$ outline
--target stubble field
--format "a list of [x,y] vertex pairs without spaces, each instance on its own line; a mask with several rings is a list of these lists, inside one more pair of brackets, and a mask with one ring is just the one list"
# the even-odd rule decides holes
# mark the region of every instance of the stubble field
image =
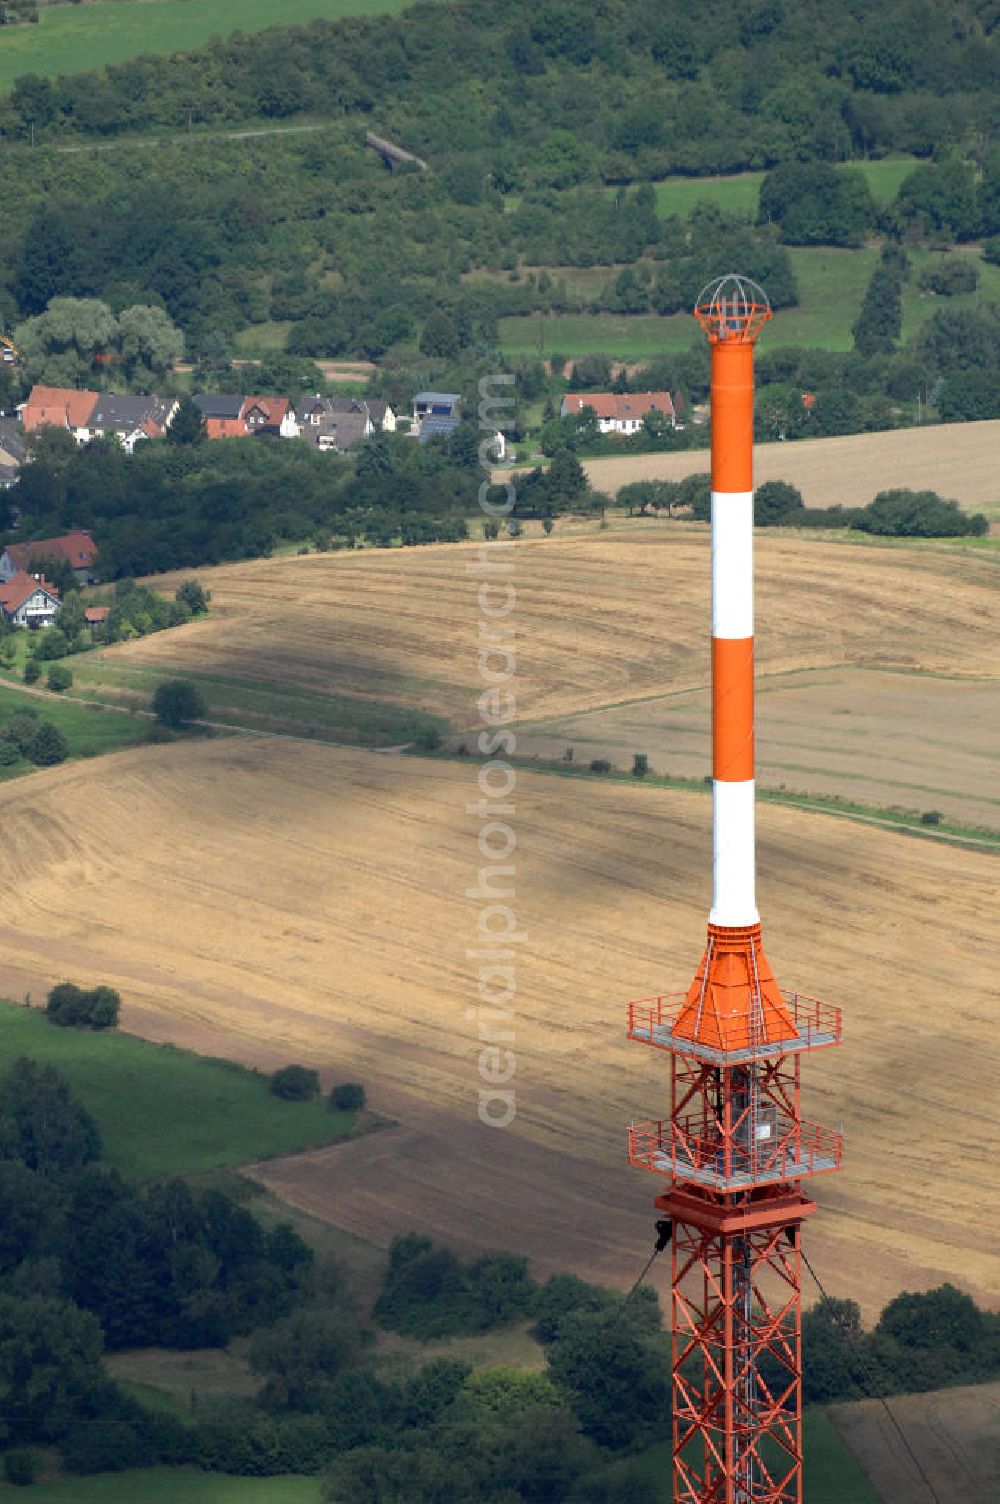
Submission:
[[[996,456],[1000,445],[1000,419],[830,438],[759,444],[755,449],[755,483],[781,479],[799,488],[807,505],[821,507],[866,505],[879,491],[895,487],[931,489],[973,511],[982,511],[992,518],[1000,517],[1000,481],[997,476]],[[624,484],[646,479],[678,479],[710,467],[707,451],[591,459],[584,466],[595,489],[615,496]]]
[[[941,1504],[991,1504],[1000,1494],[1000,1387],[997,1382],[893,1398],[893,1410]],[[827,1412],[841,1438],[847,1443],[884,1500],[930,1497],[882,1407],[874,1399],[853,1404],[832,1406]]]
[[[325,1078],[365,1080],[374,1106],[399,1124],[350,1145],[257,1167],[258,1178],[296,1204],[377,1243],[414,1226],[463,1248],[510,1247],[531,1255],[539,1273],[558,1268],[629,1283],[646,1255],[655,1179],[623,1165],[623,1125],[663,1110],[667,1062],[623,1041],[624,1000],[685,986],[699,957],[708,902],[709,801],[697,794],[520,771],[516,799],[518,921],[517,1120],[503,1132],[479,1124],[474,962],[478,828],[474,763],[381,755],[289,737],[254,736],[140,749],[43,773],[0,789],[0,874],[9,897],[0,927],[0,988],[14,996],[66,976],[120,987],[127,1029],[270,1068],[294,1059],[320,1066]],[[999,868],[995,856],[768,805],[761,810],[761,901],[769,954],[781,981],[844,1006],[848,1044],[808,1062],[805,1115],[848,1130],[846,1172],[818,1185],[823,1215],[810,1236],[818,1267],[834,1292],[859,1299],[869,1316],[895,1292],[952,1279],[992,1304],[1000,1287],[1000,1204],[992,1145],[997,1132],[994,952]],[[443,548],[260,561],[203,573],[215,599],[210,619],[84,660],[107,694],[133,694],[136,680],[180,671],[206,675],[235,696],[251,680],[315,705],[333,696],[430,708],[471,726],[478,690],[474,549]],[[924,695],[924,726],[915,700],[906,738],[933,755],[943,788],[970,780],[968,736],[953,696],[982,694],[995,674],[997,574],[991,558],[971,552],[887,549],[767,535],[758,546],[762,670],[786,684],[845,673],[871,685],[855,767],[873,789],[899,749],[898,716],[879,689],[890,682]],[[638,530],[522,543],[514,551],[521,735],[544,717],[619,713],[688,693],[694,717],[707,673],[707,533]],[[818,688],[781,713],[804,726],[825,693]],[[763,728],[784,700],[766,692],[759,703]],[[836,752],[853,764],[846,735]]]
[[[762,782],[771,788],[917,811],[938,810],[957,825],[1000,828],[994,779],[1000,719],[994,646],[1000,613],[1000,565],[989,552],[887,547],[762,532],[757,541],[759,740]],[[262,731],[354,744],[389,746],[409,742],[419,719],[452,728],[451,745],[472,744],[478,691],[475,548],[452,547],[257,561],[201,572],[213,595],[212,616],[187,627],[75,660],[78,692],[116,704],[146,706],[157,679],[183,672],[200,680],[213,718]],[[622,529],[520,543],[515,556],[518,735],[522,753],[558,757],[572,744],[578,764],[603,755],[627,770],[634,752],[646,752],[655,772],[697,778],[708,772],[708,532],[697,525],[646,522]],[[181,575],[155,582],[171,590]]]
[[[474,964],[465,953],[476,943],[477,821],[465,811],[477,788],[471,766],[253,739],[139,749],[0,789],[3,986],[18,993],[63,976],[120,987],[126,1029],[266,1067],[303,1060],[332,1078],[365,1080],[373,1107],[400,1123],[350,1145],[258,1168],[266,1185],[376,1243],[414,1226],[464,1248],[510,1247],[531,1255],[541,1273],[558,1267],[621,1283],[635,1277],[648,1245],[655,1179],[623,1164],[624,1124],[663,1111],[667,1060],[623,1041],[624,1001],[687,985],[699,955],[707,906],[708,802],[694,794],[521,775],[517,786],[516,916],[524,933],[517,969],[517,1120],[504,1132],[479,1124]],[[1000,1287],[1000,1202],[993,1145],[997,1134],[994,932],[1000,870],[995,858],[769,806],[761,812],[761,901],[770,958],[782,982],[844,1006],[848,1044],[807,1061],[806,1117],[848,1128],[846,1171],[817,1185],[824,1213],[810,1237],[816,1264],[833,1292],[858,1298],[869,1313],[896,1291],[952,1279],[991,1301]]]

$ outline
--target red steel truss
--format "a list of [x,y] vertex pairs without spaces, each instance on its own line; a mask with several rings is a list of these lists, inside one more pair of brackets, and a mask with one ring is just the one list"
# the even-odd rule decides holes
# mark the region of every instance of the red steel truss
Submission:
[[[840,1011],[777,989],[761,949],[759,926],[737,932],[711,931],[699,973],[684,999],[659,998],[629,1005],[629,1037],[671,1054],[670,1118],[636,1125],[629,1130],[630,1162],[668,1179],[669,1186],[654,1204],[672,1223],[673,1446],[675,1504],[802,1504],[800,1231],[803,1220],[817,1208],[800,1190],[803,1177],[840,1168],[841,1136],[801,1118],[799,1097],[800,1055],[841,1041]],[[710,1009],[703,1001],[713,989],[717,1000]]]

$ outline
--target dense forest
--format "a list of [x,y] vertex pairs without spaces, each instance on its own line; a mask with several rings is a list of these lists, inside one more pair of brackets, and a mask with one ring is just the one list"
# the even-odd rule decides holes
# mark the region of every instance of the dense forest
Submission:
[[[557,278],[466,280],[473,271],[514,274],[519,266],[643,265],[643,277],[610,287],[604,303],[617,312],[671,312],[686,305],[707,271],[732,262],[767,284],[776,307],[796,301],[795,282],[780,243],[854,243],[871,229],[957,238],[1000,233],[1000,167],[990,153],[1000,115],[995,5],[961,0],[934,6],[915,0],[877,7],[837,0],[818,11],[804,0],[766,0],[737,7],[715,0],[697,9],[657,0],[605,0],[584,9],[565,0],[512,0],[499,11],[487,0],[416,5],[401,15],[288,28],[220,41],[187,56],[138,58],[101,74],[21,79],[0,107],[5,215],[0,230],[0,264],[10,268],[0,302],[7,323],[38,313],[58,294],[106,297],[115,308],[160,301],[193,342],[269,319],[292,320],[298,353],[378,355],[419,335],[434,309],[447,310],[462,346],[495,339],[497,317],[575,304]],[[658,213],[646,182],[671,173],[707,174],[776,167],[757,227],[720,215],[691,224]],[[891,151],[928,157],[883,225],[860,175],[833,176],[830,164]],[[59,155],[43,143],[182,127],[191,139],[147,154]],[[278,121],[316,117],[325,127],[309,136],[240,142],[199,139],[198,130],[256,118]],[[430,172],[407,168],[390,175],[363,141],[370,125],[428,157]]]
[[584,8],[570,0],[508,0],[500,11],[491,0],[453,0],[446,4],[416,4],[403,15],[312,25],[222,40],[192,55],[137,58],[98,75],[19,80],[0,118],[5,136],[24,139],[30,127],[102,138],[126,130],[218,124],[259,116],[279,120],[307,112],[332,117],[374,117],[412,149],[439,161],[479,153],[506,187],[522,186],[527,176],[563,188],[597,167],[607,180],[738,171],[800,157],[835,160],[887,149],[924,155],[948,144],[996,132],[1000,65],[993,37],[1000,20],[995,0],[893,0],[876,6],[853,0],[831,0],[819,10],[808,0],[703,0],[696,10],[678,0],[600,0]]

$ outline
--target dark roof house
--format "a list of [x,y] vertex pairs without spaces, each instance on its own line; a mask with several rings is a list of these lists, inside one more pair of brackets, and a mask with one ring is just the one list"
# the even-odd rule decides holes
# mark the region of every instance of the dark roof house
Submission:
[[237,420],[241,417],[245,399],[242,395],[205,394],[195,396],[194,401],[206,419]]
[[436,437],[448,437],[459,428],[461,421],[460,417],[456,415],[430,415],[421,420],[417,437],[419,442],[423,444]]
[[139,431],[163,433],[176,405],[176,399],[147,395],[137,395],[105,393],[100,395],[90,417],[88,426],[93,433],[115,432],[125,436]]

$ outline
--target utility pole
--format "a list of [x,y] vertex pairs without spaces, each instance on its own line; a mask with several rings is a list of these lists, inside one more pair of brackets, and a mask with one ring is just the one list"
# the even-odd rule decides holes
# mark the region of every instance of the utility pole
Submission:
[[654,1207],[672,1234],[673,1492],[674,1504],[802,1504],[801,1226],[817,1207],[802,1191],[803,1178],[841,1167],[841,1135],[800,1118],[800,1056],[841,1041],[840,1010],[778,987],[763,949],[755,892],[753,517],[753,360],[755,339],[772,314],[765,293],[747,278],[728,276],[707,286],[693,310],[711,344],[713,859],[713,898],[704,953],[687,994],[643,1000],[629,1006],[629,1037],[670,1054],[670,1118],[629,1129],[630,1162],[670,1180]]

